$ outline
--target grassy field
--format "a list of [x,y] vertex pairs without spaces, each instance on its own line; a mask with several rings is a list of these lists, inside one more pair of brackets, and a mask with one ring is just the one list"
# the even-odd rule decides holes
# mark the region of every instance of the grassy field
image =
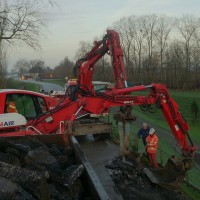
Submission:
[[11,79],[7,79],[6,88],[7,89],[19,89],[28,90],[32,91],[39,92],[40,88],[40,86],[36,84],[31,83],[27,83]]
[[63,87],[64,87],[65,83],[66,85],[66,80],[64,79],[45,79],[47,80],[42,80],[45,82],[57,84]]

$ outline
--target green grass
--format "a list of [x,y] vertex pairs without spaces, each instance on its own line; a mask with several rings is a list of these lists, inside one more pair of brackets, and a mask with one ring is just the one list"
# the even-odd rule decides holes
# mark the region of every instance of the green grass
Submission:
[[189,185],[187,183],[183,183],[181,186],[181,191],[185,193],[189,199],[195,200],[199,200],[200,198],[200,192],[194,189]]
[[65,83],[66,85],[66,80],[64,79],[47,79],[43,81],[45,82],[57,84],[63,87],[64,87]]
[[11,79],[7,79],[6,84],[6,89],[19,89],[28,90],[32,91],[39,92],[40,88],[40,86],[38,84],[23,82],[16,80]]

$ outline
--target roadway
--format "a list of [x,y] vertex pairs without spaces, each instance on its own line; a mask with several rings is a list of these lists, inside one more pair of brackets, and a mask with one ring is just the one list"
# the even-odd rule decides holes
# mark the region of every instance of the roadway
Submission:
[[44,92],[49,92],[50,90],[57,91],[63,91],[64,89],[65,88],[61,86],[53,83],[49,83],[40,81],[30,80],[23,80],[23,82],[27,82],[37,84],[41,85],[40,86],[41,91],[43,88]]

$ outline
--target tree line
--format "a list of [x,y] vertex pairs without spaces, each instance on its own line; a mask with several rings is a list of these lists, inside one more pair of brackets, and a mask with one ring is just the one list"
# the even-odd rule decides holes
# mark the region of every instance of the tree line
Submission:
[[123,49],[124,51],[125,61],[128,73],[128,78],[137,81],[142,81],[146,84],[153,82],[158,82],[165,83],[169,88],[178,89],[196,89],[200,87],[200,74],[198,74],[200,69],[200,42],[200,19],[191,15],[185,15],[180,18],[174,18],[163,15],[157,16],[159,15],[151,14],[153,15],[133,16],[123,18],[114,24],[114,28],[119,32]]
[[[164,15],[158,15],[152,14],[150,15],[136,16],[134,15],[120,19],[113,24],[112,28],[118,32],[120,36],[121,44],[124,54],[124,58],[128,79],[130,82],[139,82],[144,84],[148,84],[154,82],[162,83],[166,84],[169,88],[185,90],[186,89],[199,89],[200,87],[200,19],[191,15],[185,15],[179,18],[174,18]],[[95,79],[100,79],[106,81],[112,81],[113,77],[111,67],[108,59],[106,58],[97,63],[97,74],[95,75]],[[80,46],[75,57],[79,58],[90,50],[92,45],[88,42],[81,41]]]

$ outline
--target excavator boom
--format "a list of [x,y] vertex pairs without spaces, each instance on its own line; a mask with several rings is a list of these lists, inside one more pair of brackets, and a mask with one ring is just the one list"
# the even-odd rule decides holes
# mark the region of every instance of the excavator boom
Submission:
[[115,88],[122,88],[127,87],[127,80],[124,63],[123,60],[123,52],[121,47],[120,42],[119,36],[117,32],[113,30],[107,30],[107,34],[105,35],[101,41],[96,41],[95,40],[93,49],[89,52],[82,58],[77,61],[74,70],[76,76],[78,76],[78,83],[81,85],[85,85],[91,92],[92,90],[92,79],[94,71],[94,67],[95,63],[101,59],[106,53],[110,55],[114,74],[115,84]]

